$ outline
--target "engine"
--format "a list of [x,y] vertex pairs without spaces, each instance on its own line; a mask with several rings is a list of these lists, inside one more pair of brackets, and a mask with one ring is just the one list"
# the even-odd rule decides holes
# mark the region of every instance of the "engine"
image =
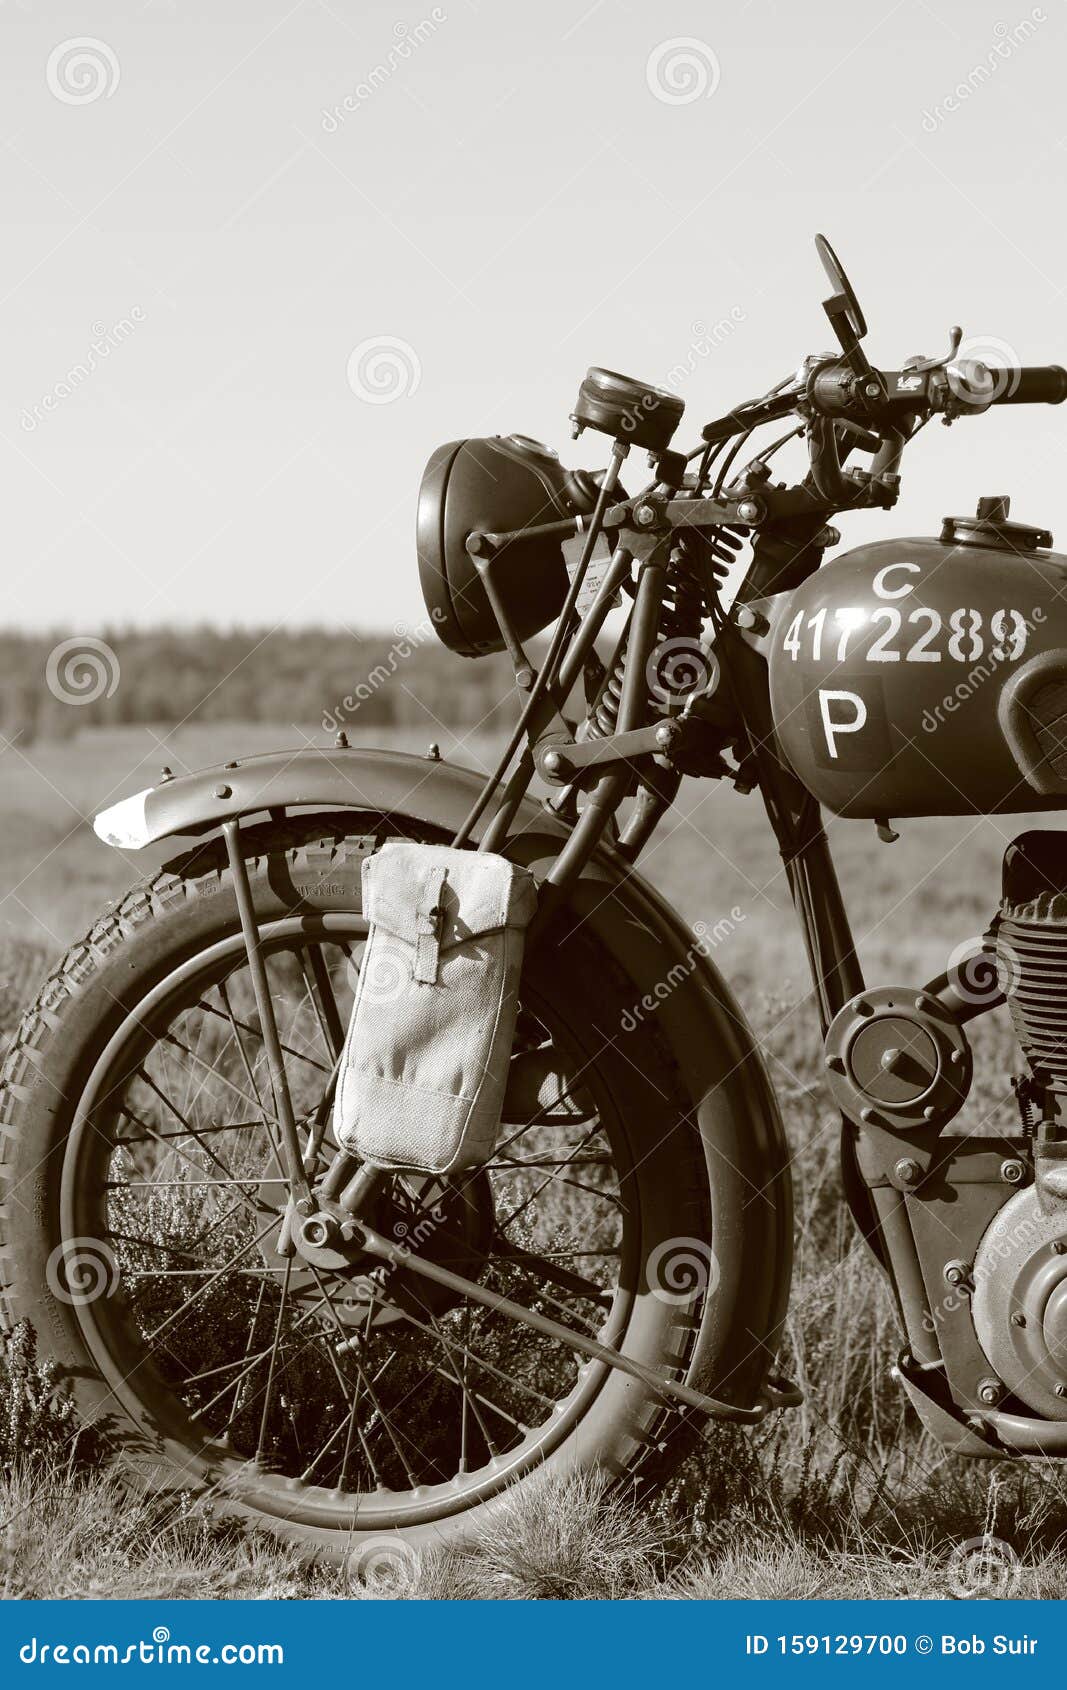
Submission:
[[997,976],[1030,1071],[1018,1088],[1033,1159],[1033,1182],[1023,1184],[998,1210],[981,1239],[974,1261],[972,1309],[975,1331],[995,1373],[1015,1398],[1048,1419],[1067,1419],[1067,832],[1034,831],[1018,836],[1005,853],[1001,906],[996,928]]

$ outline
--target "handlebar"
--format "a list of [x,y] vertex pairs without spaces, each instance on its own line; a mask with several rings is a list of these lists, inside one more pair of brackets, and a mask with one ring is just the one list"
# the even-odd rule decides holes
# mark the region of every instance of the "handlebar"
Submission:
[[1058,365],[1019,367],[1014,370],[992,370],[993,378],[998,382],[1007,377],[1004,391],[994,395],[993,404],[1045,403],[1058,404],[1067,399],[1067,370]]
[[[759,399],[749,400],[705,426],[701,435],[707,449],[791,414],[804,420],[810,464],[808,485],[831,511],[877,504],[889,506],[897,497],[901,451],[922,422],[939,413],[946,422],[969,415],[978,415],[995,405],[1067,402],[1067,370],[1062,366],[996,367],[977,359],[958,358],[959,331],[955,331],[950,356],[941,360],[915,360],[896,370],[879,370],[866,363],[859,369],[846,357],[827,355],[807,359],[798,374]],[[855,448],[874,455],[870,470],[844,469],[844,460]]]

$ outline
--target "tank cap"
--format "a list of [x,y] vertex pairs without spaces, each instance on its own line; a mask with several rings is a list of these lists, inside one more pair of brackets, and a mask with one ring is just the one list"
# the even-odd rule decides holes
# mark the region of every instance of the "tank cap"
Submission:
[[943,522],[940,538],[941,543],[985,546],[1014,551],[1018,553],[1053,547],[1053,537],[1050,531],[1009,520],[1010,498],[1006,495],[980,497],[974,517],[946,517]]

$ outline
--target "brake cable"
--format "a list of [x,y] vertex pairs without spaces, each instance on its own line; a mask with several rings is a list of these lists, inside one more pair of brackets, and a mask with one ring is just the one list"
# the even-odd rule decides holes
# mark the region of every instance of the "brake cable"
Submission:
[[734,446],[727,454],[719,470],[712,493],[712,499],[717,500],[721,493],[727,474],[741,451],[759,425],[755,424],[750,427],[738,437]]

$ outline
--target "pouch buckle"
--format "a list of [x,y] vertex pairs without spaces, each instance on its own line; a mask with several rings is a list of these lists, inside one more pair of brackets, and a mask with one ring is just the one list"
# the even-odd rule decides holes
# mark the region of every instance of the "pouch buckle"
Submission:
[[446,876],[443,870],[437,878],[436,890],[429,884],[426,889],[426,896],[435,900],[429,909],[419,908],[416,914],[416,938],[413,979],[420,983],[437,984],[439,976],[441,937],[443,933],[446,913],[441,901]]

